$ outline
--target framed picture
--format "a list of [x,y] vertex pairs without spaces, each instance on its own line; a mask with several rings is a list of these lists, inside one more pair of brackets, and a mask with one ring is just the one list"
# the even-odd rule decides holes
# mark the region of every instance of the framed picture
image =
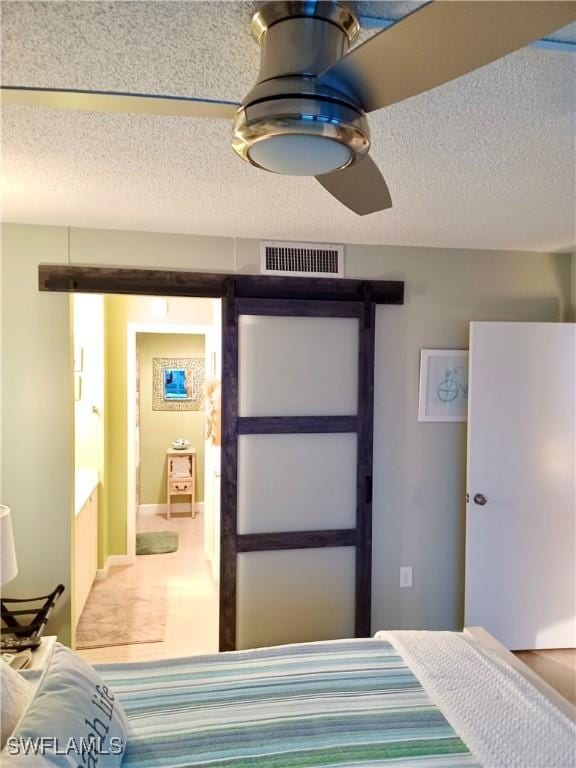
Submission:
[[195,377],[193,373],[190,387],[187,369],[184,367],[165,367],[163,370],[163,400],[188,400],[194,397],[196,386]]
[[419,404],[418,421],[466,421],[468,404],[468,350],[421,350],[420,371]]
[[205,362],[204,358],[153,358],[153,410],[160,410],[169,411],[202,410],[204,405]]

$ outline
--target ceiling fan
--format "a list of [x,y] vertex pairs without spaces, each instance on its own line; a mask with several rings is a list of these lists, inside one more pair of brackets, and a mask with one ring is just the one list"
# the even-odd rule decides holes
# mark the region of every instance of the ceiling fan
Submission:
[[348,53],[348,49],[359,33],[359,22],[346,2],[283,0],[263,3],[252,19],[252,31],[261,48],[261,63],[257,83],[241,103],[189,97],[65,89],[2,86],[2,103],[92,111],[119,112],[203,118],[233,118],[232,145],[237,154],[252,165],[279,174],[315,176],[319,183],[345,206],[361,215],[392,208],[391,196],[381,172],[369,156],[370,136],[366,114],[426,91],[461,76],[510,53],[576,20],[576,3],[571,0],[439,0],[424,5]]

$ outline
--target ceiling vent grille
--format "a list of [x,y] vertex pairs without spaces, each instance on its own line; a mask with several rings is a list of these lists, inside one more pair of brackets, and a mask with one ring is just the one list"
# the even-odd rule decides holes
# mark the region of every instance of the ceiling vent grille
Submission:
[[307,243],[262,241],[260,245],[261,255],[261,274],[309,277],[313,276],[322,277],[344,277],[344,271],[343,263],[344,249],[343,245],[334,245]]

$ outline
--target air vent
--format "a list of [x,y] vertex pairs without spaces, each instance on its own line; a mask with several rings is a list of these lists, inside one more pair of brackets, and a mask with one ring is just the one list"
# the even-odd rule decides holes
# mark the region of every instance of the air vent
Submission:
[[334,245],[307,243],[262,241],[260,245],[261,251],[261,273],[266,274],[297,276],[344,277],[343,253],[345,248],[341,245]]

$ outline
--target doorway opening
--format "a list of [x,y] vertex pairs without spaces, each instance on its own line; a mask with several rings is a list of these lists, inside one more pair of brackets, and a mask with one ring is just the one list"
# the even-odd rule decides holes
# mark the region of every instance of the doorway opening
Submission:
[[[324,580],[328,588],[323,591],[309,564],[302,569],[290,554],[284,557],[292,560],[279,582],[290,587],[283,595],[257,589],[267,585],[267,572],[250,566],[264,563],[269,574],[269,563],[297,550],[313,555],[329,548],[346,549],[348,580],[344,612],[337,606],[346,623],[329,634],[363,637],[371,632],[372,472],[372,441],[374,386],[375,312],[377,304],[402,305],[405,285],[398,281],[366,281],[346,279],[273,277],[258,275],[52,265],[39,265],[39,290],[74,293],[97,292],[140,298],[162,294],[171,297],[200,297],[222,300],[222,462],[220,544],[219,651],[231,650],[247,642],[242,633],[250,623],[250,612],[243,611],[243,604],[257,607],[253,616],[268,615],[271,604],[282,613],[283,626],[289,628],[295,601],[306,609],[301,640],[327,639],[324,625],[319,631],[308,620],[327,610],[324,595],[334,588],[330,578]],[[240,515],[241,489],[251,488],[246,479],[247,437],[271,438],[340,435],[351,436],[357,447],[347,465],[348,488],[356,489],[353,527],[328,528],[307,517],[298,530],[288,514],[283,530],[259,529]],[[267,391],[290,396],[301,391],[315,396],[314,410],[309,403],[302,414],[298,398],[268,413],[250,413],[242,399],[248,391],[242,370],[253,374],[264,366],[280,380],[266,384]],[[342,343],[337,320],[345,320],[357,352],[348,351],[346,412],[321,413],[329,403],[322,397],[342,375],[342,361],[337,355]],[[301,327],[294,345],[294,326],[290,321],[292,341],[287,343],[263,327],[280,318],[296,320]],[[240,338],[248,328],[263,330],[270,343],[246,356],[246,338]],[[252,450],[253,488],[275,485]],[[339,477],[337,464],[321,449],[308,466],[331,466],[331,478],[322,484],[329,487],[332,477]],[[298,352],[300,369],[306,371],[289,385],[282,373],[294,369],[292,351]],[[329,320],[333,338],[321,339],[307,327],[314,325],[318,331],[323,319]],[[309,387],[310,360],[321,374],[314,388]],[[106,464],[107,481],[120,471],[115,463]],[[330,353],[332,374],[328,373],[321,351]],[[300,471],[293,472],[290,488],[299,488]],[[311,577],[294,588],[293,574]],[[308,494],[306,508],[315,511],[314,497]],[[321,555],[322,562],[334,565],[328,553]],[[290,470],[294,461],[274,463]],[[249,638],[248,643],[262,645],[262,638]],[[356,483],[350,478],[350,466],[356,469]],[[302,339],[318,341],[300,348]],[[121,539],[127,547],[127,523]],[[119,422],[125,427],[124,413]],[[148,626],[143,620],[135,625]]]
[[136,661],[218,651],[219,598],[221,302],[217,299],[200,298],[73,294],[71,304],[74,339],[76,512],[73,554],[73,591],[75,648],[91,662]]

